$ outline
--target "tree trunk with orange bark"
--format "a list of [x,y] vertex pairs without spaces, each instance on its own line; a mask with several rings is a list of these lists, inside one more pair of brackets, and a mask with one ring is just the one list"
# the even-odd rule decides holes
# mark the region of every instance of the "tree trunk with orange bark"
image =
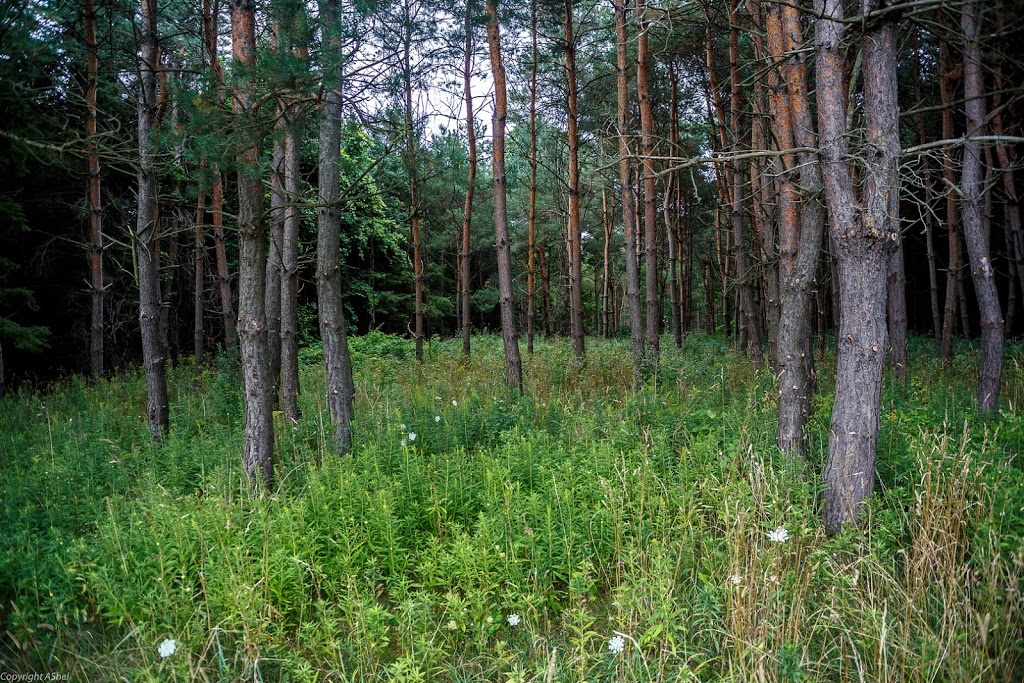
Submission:
[[492,74],[495,85],[495,108],[493,118],[493,147],[492,168],[494,199],[494,210],[502,331],[505,359],[507,385],[521,392],[523,387],[521,362],[516,331],[511,268],[511,253],[508,229],[506,194],[507,190],[507,181],[505,169],[505,131],[507,115],[507,87],[501,49],[500,31],[495,0],[487,0],[488,26],[488,41]]
[[810,411],[810,402],[814,392],[811,311],[811,301],[823,227],[823,208],[818,197],[822,182],[816,159],[807,150],[817,146],[807,92],[807,78],[803,55],[797,48],[802,44],[796,7],[772,5],[766,15],[766,33],[769,57],[779,65],[779,73],[769,72],[770,101],[772,124],[779,149],[783,152],[798,147],[805,151],[782,155],[781,162],[783,171],[779,179],[778,215],[780,311],[775,361],[779,381],[777,445],[786,453],[803,453],[804,430]]

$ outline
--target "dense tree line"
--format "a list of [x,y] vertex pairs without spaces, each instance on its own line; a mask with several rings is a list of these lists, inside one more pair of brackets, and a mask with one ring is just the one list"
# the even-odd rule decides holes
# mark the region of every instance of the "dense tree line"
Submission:
[[908,371],[907,330],[934,334],[939,354],[952,363],[953,337],[980,337],[979,411],[998,407],[1004,343],[1022,330],[1024,241],[1017,190],[1022,117],[1021,24],[1007,4],[818,0],[814,3],[739,2],[583,3],[409,0],[311,4],[282,0],[206,0],[201,4],[147,0],[5,0],[0,13],[0,175],[0,347],[8,352],[7,377],[25,380],[87,370],[94,378],[141,361],[149,389],[147,413],[154,442],[167,432],[166,364],[190,357],[198,374],[216,353],[239,358],[246,390],[245,468],[254,482],[271,483],[274,407],[297,419],[298,346],[322,344],[335,448],[349,451],[354,390],[346,335],[376,329],[414,336],[418,360],[431,336],[461,336],[469,356],[472,330],[499,330],[504,337],[508,386],[524,391],[519,334],[532,354],[535,334],[567,335],[577,356],[586,357],[585,336],[629,336],[638,387],[657,369],[661,341],[699,329],[723,334],[778,376],[778,447],[800,455],[816,381],[816,351],[834,331],[838,363],[824,518],[834,529],[853,517],[872,488],[880,393],[886,364],[898,380]]

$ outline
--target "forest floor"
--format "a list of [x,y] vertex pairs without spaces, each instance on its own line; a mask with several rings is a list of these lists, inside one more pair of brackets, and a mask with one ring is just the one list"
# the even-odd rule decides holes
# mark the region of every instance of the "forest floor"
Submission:
[[243,417],[239,372],[228,361],[194,379],[188,362],[171,371],[171,432],[162,450],[149,446],[143,378],[132,373],[92,385],[74,378],[43,393],[13,395],[0,402],[0,674],[57,673],[81,681],[675,681],[964,681],[1024,679],[1024,409],[1024,346],[1009,346],[1000,412],[983,421],[975,412],[976,351],[964,344],[951,371],[943,370],[929,339],[913,339],[908,381],[884,384],[876,492],[862,525],[829,538],[816,520],[831,405],[834,357],[821,359],[806,459],[784,458],[776,450],[774,378],[716,338],[691,334],[680,351],[665,344],[660,366],[641,391],[632,391],[628,343],[588,339],[586,361],[577,361],[565,341],[540,342],[525,364],[526,396],[514,398],[504,390],[500,337],[477,337],[467,362],[457,342],[433,343],[417,367],[409,341],[375,334],[352,340],[357,387],[354,454],[346,458],[327,454],[322,371],[317,349],[303,350],[303,418],[294,426],[278,420],[278,487],[271,495],[251,496],[240,463]]

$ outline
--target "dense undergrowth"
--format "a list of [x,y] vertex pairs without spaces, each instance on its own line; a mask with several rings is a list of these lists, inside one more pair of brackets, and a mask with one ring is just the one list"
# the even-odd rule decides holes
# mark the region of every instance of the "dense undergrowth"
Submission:
[[[984,422],[974,414],[975,355],[965,346],[951,372],[943,371],[928,340],[915,340],[908,382],[886,381],[876,496],[862,526],[831,538],[822,532],[816,518],[831,403],[830,357],[821,366],[806,460],[785,459],[774,448],[775,402],[771,376],[715,339],[693,334],[679,351],[666,345],[659,370],[642,391],[632,392],[627,344],[591,340],[584,363],[562,342],[541,343],[526,364],[526,397],[504,391],[500,338],[479,337],[467,362],[456,343],[433,344],[419,368],[406,341],[372,334],[353,342],[358,387],[355,453],[342,459],[326,452],[320,361],[315,349],[304,350],[303,419],[295,426],[278,421],[278,489],[262,498],[249,495],[240,463],[242,418],[240,380],[227,363],[194,379],[187,363],[171,373],[171,434],[162,450],[148,445],[142,377],[119,377],[92,386],[74,379],[48,392],[0,400],[0,672],[65,672],[74,680],[453,681],[889,681],[1020,680],[1024,675],[1024,499],[1021,346],[1009,348],[1001,412]],[[177,652],[162,659],[158,645],[175,639]],[[780,543],[768,536],[780,526],[789,536]],[[617,633],[623,652],[608,648]]]

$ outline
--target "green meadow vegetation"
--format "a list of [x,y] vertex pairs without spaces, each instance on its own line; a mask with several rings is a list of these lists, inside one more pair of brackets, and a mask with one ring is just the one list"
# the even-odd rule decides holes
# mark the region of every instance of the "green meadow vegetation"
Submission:
[[[886,378],[875,494],[861,526],[827,536],[817,521],[820,473],[826,456],[834,357],[821,360],[806,461],[784,458],[776,448],[773,377],[714,337],[692,334],[678,351],[666,343],[658,370],[640,391],[632,390],[628,342],[591,340],[585,361],[576,360],[566,340],[542,342],[525,362],[525,396],[511,395],[504,386],[500,337],[479,336],[467,362],[457,341],[431,344],[420,367],[407,340],[375,333],[351,340],[357,386],[354,453],[346,457],[331,455],[322,398],[323,373],[317,348],[303,350],[302,420],[296,425],[277,424],[277,487],[271,495],[251,495],[241,465],[243,407],[239,370],[227,359],[195,378],[188,362],[170,371],[171,431],[162,449],[152,446],[145,421],[145,380],[134,373],[89,384],[82,378],[0,400],[0,669],[10,672],[62,672],[79,681],[517,681],[1007,681],[1024,679],[1024,448],[1024,346],[1009,344],[1001,410],[984,420],[975,414],[976,354],[965,344],[944,371],[929,339],[913,339],[907,383]],[[176,651],[163,658],[157,648],[170,638]]]

